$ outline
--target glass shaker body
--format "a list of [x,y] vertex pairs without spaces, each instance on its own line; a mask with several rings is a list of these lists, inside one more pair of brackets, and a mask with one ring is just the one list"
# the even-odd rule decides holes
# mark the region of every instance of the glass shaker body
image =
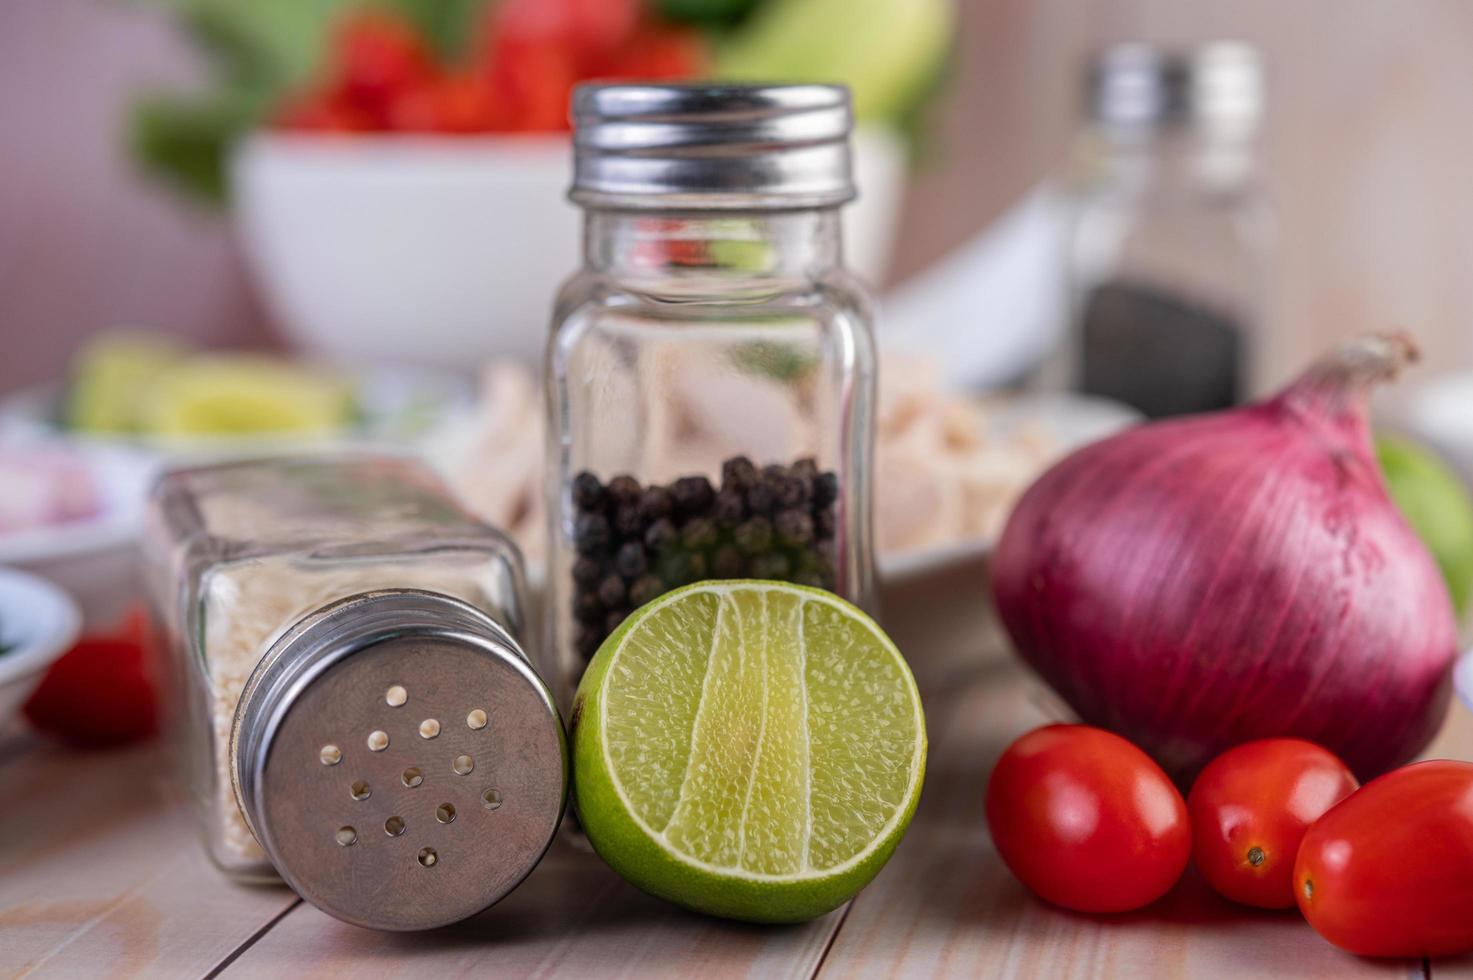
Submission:
[[591,656],[632,610],[679,586],[708,579],[777,579],[831,590],[862,606],[874,606],[870,479],[874,414],[875,358],[869,294],[843,267],[839,208],[853,197],[848,142],[851,117],[847,90],[831,86],[583,86],[574,97],[575,175],[572,196],[586,211],[583,265],[557,297],[547,360],[550,550],[547,609],[549,648],[560,661],[563,697],[570,695]]
[[339,459],[278,459],[174,471],[160,478],[150,502],[144,552],[152,602],[170,667],[172,726],[190,796],[200,816],[208,854],[223,871],[242,880],[275,880],[276,874],[240,811],[232,781],[232,729],[245,686],[274,641],[305,616],[352,596],[380,590],[419,590],[452,596],[482,611],[519,641],[526,630],[521,560],[513,543],[460,510],[440,480],[417,463],[393,457],[352,456]]
[[591,655],[628,612],[673,587],[708,578],[780,579],[829,589],[861,605],[873,604],[870,492],[875,359],[867,293],[839,264],[837,210],[705,215],[591,211],[587,219],[587,265],[560,293],[548,362],[552,543],[549,567],[551,636],[569,684],[575,683]]
[[1225,408],[1253,394],[1263,383],[1266,307],[1275,240],[1273,213],[1255,166],[1256,137],[1264,94],[1258,52],[1243,43],[1213,42],[1182,53],[1129,43],[1106,49],[1091,67],[1089,93],[1091,123],[1077,144],[1072,180],[1077,192],[1067,248],[1071,327],[1061,364],[1069,384],[1080,391],[1121,401],[1152,418]]
[[1253,170],[1248,146],[1216,143],[1198,134],[1172,132],[1147,140],[1120,140],[1094,133],[1085,138],[1090,176],[1079,197],[1068,244],[1073,382],[1080,392],[1117,399],[1152,417],[1226,408],[1251,395],[1260,371],[1274,235],[1273,212]]

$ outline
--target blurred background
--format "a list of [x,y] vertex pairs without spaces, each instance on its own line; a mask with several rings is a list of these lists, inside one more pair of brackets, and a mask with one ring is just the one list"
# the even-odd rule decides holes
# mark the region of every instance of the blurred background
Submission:
[[[540,553],[540,409],[535,371],[555,285],[579,263],[579,215],[562,197],[570,174],[565,99],[576,81],[599,78],[845,81],[855,92],[858,201],[845,213],[848,258],[881,295],[882,386],[878,493],[881,570],[900,577],[986,545],[1026,482],[1076,442],[1134,419],[1221,407],[1272,390],[1341,337],[1398,326],[1415,334],[1424,362],[1378,409],[1380,425],[1412,434],[1467,480],[1473,477],[1473,202],[1464,185],[1473,143],[1473,6],[1459,0],[1391,4],[1337,0],[1096,0],[7,0],[0,4],[0,439],[0,562],[43,572],[79,597],[88,630],[108,630],[126,613],[142,486],[161,463],[328,444],[399,444],[428,454],[478,513],[511,530],[535,563]],[[1464,550],[1473,576],[1473,516]]]
[[[1290,5],[1254,0],[1226,4],[1136,0],[1078,3],[1062,0],[956,0],[953,65],[931,111],[933,145],[906,183],[895,248],[881,281],[894,284],[914,276],[997,218],[1061,161],[1080,120],[1081,73],[1088,53],[1106,42],[1135,39],[1182,44],[1234,37],[1261,47],[1272,85],[1261,159],[1279,211],[1281,255],[1272,308],[1285,371],[1341,333],[1401,323],[1416,330],[1434,364],[1450,367],[1473,358],[1473,283],[1464,266],[1473,249],[1473,199],[1463,193],[1471,133],[1459,123],[1473,107],[1473,10],[1458,0],[1424,0],[1408,5],[1310,0]],[[0,320],[9,353],[0,365],[0,390],[57,377],[80,341],[105,326],[127,323],[151,326],[214,346],[283,341],[245,269],[230,221],[217,212],[185,205],[168,188],[141,178],[128,149],[129,109],[144,91],[195,86],[211,70],[200,49],[155,4],[96,0],[9,0],[0,7],[0,120],[8,135],[0,163]]]

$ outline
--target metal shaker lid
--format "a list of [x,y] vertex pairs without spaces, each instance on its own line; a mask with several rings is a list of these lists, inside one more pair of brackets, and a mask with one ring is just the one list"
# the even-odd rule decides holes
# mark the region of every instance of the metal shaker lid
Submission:
[[595,84],[578,86],[572,99],[576,172],[570,195],[578,203],[606,207],[680,209],[752,209],[820,207],[841,204],[854,198],[849,142],[853,119],[847,87],[832,85],[654,84]]
[[480,913],[515,888],[537,864],[554,837],[567,801],[568,759],[564,730],[549,691],[506,631],[474,607],[445,595],[407,590],[364,593],[316,610],[291,627],[272,645],[247,684],[236,713],[231,745],[236,796],[250,827],[282,878],[305,899],[341,920],[389,931],[431,929]]
[[1137,42],[1117,44],[1098,53],[1088,73],[1088,99],[1091,118],[1123,134],[1144,133],[1161,126],[1187,124],[1212,137],[1247,138],[1255,133],[1263,116],[1264,90],[1262,61],[1257,49],[1242,42],[1214,41],[1185,51],[1172,50]]

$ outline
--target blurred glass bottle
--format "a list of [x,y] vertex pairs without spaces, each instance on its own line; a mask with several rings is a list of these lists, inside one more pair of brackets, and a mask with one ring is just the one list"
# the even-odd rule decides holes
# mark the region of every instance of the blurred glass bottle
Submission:
[[1255,171],[1255,147],[1263,102],[1262,72],[1256,50],[1240,43],[1216,42],[1180,55],[1137,43],[1108,48],[1092,63],[1087,80],[1090,124],[1081,138],[1073,176],[1078,194],[1067,247],[1071,326],[1056,369],[1076,391],[1119,400],[1152,417],[1220,409],[1250,396],[1260,375],[1268,279],[1276,237],[1273,212]]

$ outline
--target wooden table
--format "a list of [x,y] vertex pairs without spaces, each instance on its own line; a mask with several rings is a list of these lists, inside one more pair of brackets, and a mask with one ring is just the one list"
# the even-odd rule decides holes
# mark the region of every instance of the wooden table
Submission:
[[[980,807],[986,773],[1008,740],[1047,718],[1042,692],[1009,660],[985,614],[977,575],[955,574],[886,596],[892,633],[913,661],[926,702],[932,749],[924,798],[902,847],[876,881],[846,908],[799,927],[751,927],[688,914],[645,896],[616,877],[597,857],[560,842],[526,883],[488,914],[432,934],[379,934],[338,923],[283,889],[237,886],[222,878],[204,858],[190,814],[178,802],[162,746],[92,754],[71,753],[22,734],[0,740],[0,977],[442,977],[459,975],[605,977],[1007,976],[1011,977],[1280,976],[1473,976],[1473,962],[1369,962],[1345,955],[1320,940],[1294,913],[1255,913],[1227,906],[1190,874],[1169,897],[1143,913],[1113,917],[1076,916],[1040,904],[1009,876],[990,845]],[[1473,715],[1457,706],[1433,754],[1473,758]]]

